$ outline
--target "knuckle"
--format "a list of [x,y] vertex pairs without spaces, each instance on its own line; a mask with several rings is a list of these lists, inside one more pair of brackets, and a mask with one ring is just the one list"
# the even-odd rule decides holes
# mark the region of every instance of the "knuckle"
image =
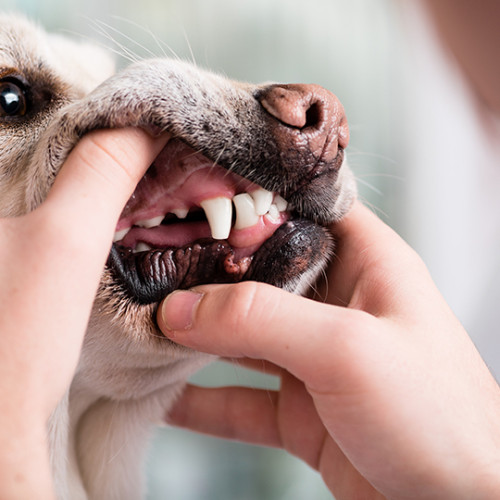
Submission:
[[148,143],[140,131],[133,129],[116,129],[112,130],[99,130],[93,131],[84,136],[76,148],[78,159],[91,171],[110,185],[123,185],[129,187],[136,185],[148,165],[149,152]]
[[227,315],[228,326],[231,331],[236,332],[245,337],[250,337],[255,329],[265,328],[264,322],[267,322],[266,313],[267,305],[269,302],[267,286],[250,281],[236,284],[229,289],[230,291],[226,301],[225,308]]
[[90,168],[107,181],[112,183],[116,182],[118,176],[123,176],[125,181],[129,181],[134,178],[126,160],[122,145],[115,135],[109,134],[105,135],[100,131],[89,133],[82,139],[79,150],[80,159]]

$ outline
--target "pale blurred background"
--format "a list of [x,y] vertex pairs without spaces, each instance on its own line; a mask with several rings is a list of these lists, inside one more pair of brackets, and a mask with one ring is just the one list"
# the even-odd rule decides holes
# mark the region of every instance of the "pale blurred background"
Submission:
[[[91,39],[115,51],[143,57],[175,55],[241,80],[319,83],[337,94],[345,106],[351,129],[350,161],[359,181],[361,197],[421,254],[445,297],[467,329],[496,376],[500,373],[500,259],[500,168],[499,123],[480,115],[457,68],[439,44],[417,0],[149,0],[43,0],[9,0],[3,9],[23,11],[50,30],[84,40]],[[195,500],[319,500],[332,498],[316,473],[292,457],[278,451],[225,442],[173,429],[158,429],[148,464],[149,490],[148,499]],[[276,381],[260,378],[242,370],[216,363],[196,376],[197,383],[212,384],[238,383],[275,386]],[[117,56],[121,67],[128,61]]]

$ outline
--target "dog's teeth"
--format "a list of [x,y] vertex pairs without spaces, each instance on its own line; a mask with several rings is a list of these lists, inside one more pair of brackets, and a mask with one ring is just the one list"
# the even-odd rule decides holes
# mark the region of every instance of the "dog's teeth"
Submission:
[[187,208],[179,208],[171,211],[171,213],[172,213],[177,216],[177,218],[181,219],[185,219],[189,211],[189,209]]
[[116,242],[122,240],[130,230],[130,228],[126,228],[115,232],[113,240],[113,242]]
[[135,225],[139,227],[146,228],[152,228],[160,225],[164,218],[164,214],[162,217],[161,215],[156,217],[148,219],[135,222]]
[[269,216],[273,221],[277,221],[279,219],[280,215],[280,211],[277,206],[276,204],[272,204],[268,212],[267,216]]
[[205,212],[212,234],[212,238],[220,240],[228,238],[231,229],[232,219],[232,204],[231,199],[224,197],[216,197],[218,198],[207,199],[199,203]]
[[280,212],[286,211],[288,206],[288,202],[285,199],[278,195],[276,195],[274,199],[274,204]]
[[244,193],[234,196],[233,200],[236,210],[236,214],[235,229],[242,229],[254,226],[259,220],[259,215],[257,215],[254,200],[250,194],[246,193]]
[[137,253],[141,252],[150,251],[151,249],[151,247],[145,243],[143,242],[139,242],[133,251],[133,253]]
[[255,213],[260,216],[265,214],[269,211],[269,207],[270,207],[273,201],[273,193],[262,188],[258,188],[258,189],[254,191],[250,194],[255,204]]

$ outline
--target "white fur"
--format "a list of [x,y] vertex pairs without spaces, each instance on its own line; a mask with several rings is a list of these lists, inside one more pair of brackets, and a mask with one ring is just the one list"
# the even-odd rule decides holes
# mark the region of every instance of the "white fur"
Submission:
[[[0,128],[0,216],[16,216],[31,210],[42,202],[67,154],[84,133],[98,127],[147,126],[153,124],[184,138],[202,151],[215,146],[222,148],[215,156],[225,163],[242,165],[240,175],[255,173],[248,150],[239,146],[245,144],[260,145],[266,158],[269,139],[269,125],[255,96],[256,86],[234,82],[178,61],[158,60],[140,63],[111,78],[113,63],[101,50],[57,36],[49,36],[22,17],[0,15],[0,79],[6,70],[20,75],[47,100],[40,103],[41,111],[25,120],[7,121]],[[159,333],[154,323],[154,305],[141,306],[129,299],[116,285],[110,272],[105,270],[94,306],[76,374],[67,394],[54,411],[48,426],[52,463],[58,498],[62,500],[137,500],[144,495],[143,475],[140,465],[152,427],[163,420],[191,374],[213,358],[174,345]],[[346,166],[334,186],[339,198],[331,201],[332,214],[342,214],[349,208],[355,189]],[[325,253],[299,280],[291,280],[286,289],[303,291],[323,267],[328,257]],[[265,176],[274,175],[274,186],[279,187],[284,180],[282,171],[265,171]],[[235,135],[234,144],[227,148],[227,129]],[[308,205],[316,203],[312,194]],[[213,129],[207,134],[207,122]]]

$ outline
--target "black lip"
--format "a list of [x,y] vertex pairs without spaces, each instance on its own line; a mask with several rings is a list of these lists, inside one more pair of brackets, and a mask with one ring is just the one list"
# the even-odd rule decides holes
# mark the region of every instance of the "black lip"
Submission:
[[113,244],[108,260],[108,265],[115,279],[131,299],[138,304],[149,304],[158,302],[176,289],[185,289],[204,284],[217,283],[228,283],[251,280],[260,281],[280,287],[285,287],[303,272],[330,253],[332,245],[331,237],[326,229],[308,220],[298,219],[283,223],[253,256],[249,267],[234,261],[234,252],[227,241],[201,240],[181,248],[172,248],[135,254],[117,244]]

